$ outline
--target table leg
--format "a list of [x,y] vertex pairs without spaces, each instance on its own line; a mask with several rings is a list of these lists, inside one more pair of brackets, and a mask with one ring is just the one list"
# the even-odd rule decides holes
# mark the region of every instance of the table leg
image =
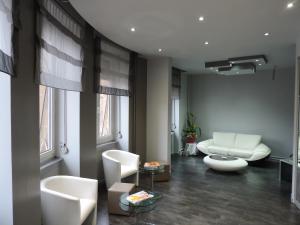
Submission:
[[154,173],[152,173],[151,176],[151,190],[153,193],[154,189]]

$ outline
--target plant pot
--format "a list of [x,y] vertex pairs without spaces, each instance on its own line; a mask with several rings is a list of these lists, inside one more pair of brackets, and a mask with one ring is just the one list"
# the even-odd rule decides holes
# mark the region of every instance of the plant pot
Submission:
[[195,143],[196,141],[196,136],[192,135],[193,136],[187,136],[186,139],[186,143]]

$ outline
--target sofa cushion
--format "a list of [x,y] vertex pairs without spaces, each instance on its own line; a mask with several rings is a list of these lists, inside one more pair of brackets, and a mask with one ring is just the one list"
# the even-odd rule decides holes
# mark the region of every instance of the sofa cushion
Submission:
[[217,132],[215,132],[214,131],[213,136],[214,145],[228,147],[234,147],[235,145],[235,138],[236,134],[234,133]]
[[227,155],[228,149],[229,151],[229,148],[221,146],[214,145],[210,145],[208,148],[208,152],[211,154]]
[[253,151],[248,149],[242,149],[232,148],[228,150],[227,153],[228,156],[232,156],[240,158],[244,158],[245,159],[249,158],[253,155]]
[[261,136],[259,135],[240,134],[239,134],[236,134],[235,143],[235,148],[240,149],[249,149],[254,150],[254,149],[261,141]]

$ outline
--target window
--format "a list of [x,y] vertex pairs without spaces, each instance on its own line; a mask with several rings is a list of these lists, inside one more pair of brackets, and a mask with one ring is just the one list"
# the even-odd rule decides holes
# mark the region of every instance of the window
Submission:
[[42,158],[44,158],[48,159],[54,156],[55,152],[53,146],[53,137],[52,133],[53,129],[53,92],[52,88],[47,87],[40,85],[39,94],[39,119],[40,141],[40,153]]
[[99,94],[97,96],[97,143],[99,144],[107,142],[114,140],[115,128],[115,118],[114,120],[115,114],[114,115],[115,110],[115,106],[114,103],[115,103],[114,99],[115,97],[111,95]]

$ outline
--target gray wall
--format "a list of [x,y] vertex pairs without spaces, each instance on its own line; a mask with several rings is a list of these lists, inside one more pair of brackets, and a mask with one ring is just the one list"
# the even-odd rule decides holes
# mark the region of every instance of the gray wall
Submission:
[[[296,43],[296,59],[295,61],[296,65],[296,69],[295,96],[295,106],[294,113],[295,111],[294,120],[294,155],[298,156],[300,151],[298,147],[299,145],[299,129],[298,125],[299,117],[299,108],[298,110],[299,104],[299,85],[300,67],[299,69],[300,62],[300,58],[299,60],[300,54],[300,32],[299,34]],[[300,210],[300,169],[298,165],[299,164],[295,164],[293,170],[293,177],[292,196],[292,200],[297,206]],[[293,158],[296,160],[299,160],[299,158],[297,159]]]
[[39,86],[34,82],[35,66],[35,40],[36,36],[35,29],[35,10],[36,2],[33,0],[20,1],[22,27],[19,33],[19,48],[18,73],[16,78],[11,79],[11,121],[12,153],[12,171],[13,203],[13,225],[41,225],[40,193],[40,163],[39,140],[39,109],[38,105],[39,101]]
[[94,49],[93,30],[88,26],[86,34],[86,53],[85,57],[86,71],[85,69],[86,75],[85,92],[80,94],[80,176],[90,178],[97,178],[97,171],[98,165],[96,155],[96,94],[94,91]]
[[188,80],[189,90],[189,109],[197,116],[202,132],[201,140],[211,138],[214,131],[224,131],[245,133],[262,135],[264,143],[268,145],[272,150],[272,156],[277,157],[287,157],[292,154],[293,144],[293,126],[294,70],[292,69],[281,69],[277,70],[275,80],[272,80],[272,71],[268,71],[258,72],[254,75],[235,76],[205,75],[197,75],[189,76]]
[[146,128],[147,136],[146,142],[147,144],[147,160],[158,160],[170,162],[171,152],[171,83],[171,58],[157,58],[155,59],[149,59],[147,66],[147,130]]
[[135,87],[135,95],[133,107],[132,112],[133,119],[132,126],[130,141],[134,143],[131,144],[133,152],[140,155],[140,159],[143,164],[146,160],[146,122],[147,108],[146,104],[147,98],[147,60],[143,58],[138,57],[136,63],[136,68]]

